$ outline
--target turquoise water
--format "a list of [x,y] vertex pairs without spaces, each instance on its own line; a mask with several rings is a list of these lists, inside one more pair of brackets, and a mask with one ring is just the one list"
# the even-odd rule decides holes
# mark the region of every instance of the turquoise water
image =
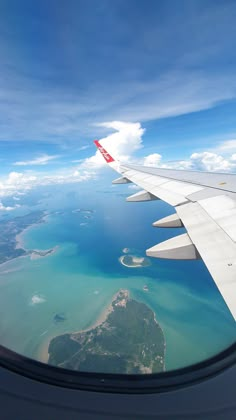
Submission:
[[[32,260],[28,257],[20,258],[0,266],[0,332],[2,344],[16,351],[33,358],[41,359],[41,350],[51,337],[65,332],[76,331],[88,327],[94,323],[109,304],[114,294],[121,288],[128,288],[132,297],[149,305],[155,313],[157,319],[163,329],[166,341],[166,369],[174,369],[203,360],[224,349],[235,341],[236,335],[235,323],[204,265],[201,261],[187,262],[164,261],[152,259],[152,266],[141,268],[129,268],[122,266],[118,260],[122,253],[122,248],[128,247],[135,255],[144,256],[146,248],[181,232],[182,230],[159,230],[152,227],[150,223],[172,211],[168,206],[160,202],[133,204],[125,202],[119,194],[110,195],[101,192],[96,194],[85,204],[85,198],[71,195],[69,203],[60,201],[62,213],[49,215],[45,223],[31,228],[23,235],[25,248],[47,249],[59,245],[56,253],[48,257]],[[43,203],[42,208],[46,206],[49,213],[59,205],[49,200]],[[66,320],[56,324],[53,319],[56,313],[64,313]],[[78,207],[93,210],[92,214],[72,212]],[[148,286],[148,292],[143,290],[144,285]]]

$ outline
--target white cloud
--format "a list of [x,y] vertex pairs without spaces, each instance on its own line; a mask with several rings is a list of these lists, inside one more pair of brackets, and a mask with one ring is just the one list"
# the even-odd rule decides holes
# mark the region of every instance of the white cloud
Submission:
[[30,300],[30,303],[28,304],[33,305],[40,304],[46,302],[45,296],[44,298],[42,295],[40,295],[36,294],[32,296]]
[[[138,150],[143,147],[142,142],[142,137],[145,131],[141,126],[140,122],[134,123],[117,121],[108,122],[99,124],[99,126],[115,130],[115,133],[110,134],[106,137],[99,140],[103,147],[108,150],[112,157],[123,162],[129,161],[134,152]],[[100,152],[96,151],[95,155],[91,157],[84,160],[83,165],[88,167],[95,166],[102,166],[106,164]]]
[[[81,161],[78,165],[63,171],[50,174],[44,174],[24,172],[19,172],[13,171],[4,179],[0,180],[0,196],[10,196],[23,193],[32,188],[41,185],[47,185],[71,183],[76,183],[86,181],[90,179],[95,179],[97,175],[97,169],[104,167],[106,163],[98,150],[94,155]],[[140,123],[130,123],[118,121],[101,123],[100,126],[114,130],[115,132],[100,140],[103,146],[108,148],[111,155],[122,161],[129,161],[133,154],[142,147],[142,136],[145,132]],[[37,160],[32,161],[27,161],[32,163]],[[26,160],[23,164],[27,164]]]
[[161,155],[157,153],[154,153],[149,155],[145,157],[144,156],[143,164],[146,166],[159,166],[160,162],[162,158],[162,156]]
[[200,153],[193,153],[188,159],[180,161],[168,162],[160,162],[159,167],[162,168],[176,169],[187,170],[191,170],[215,172],[236,172],[236,155],[233,155],[228,158],[213,152],[204,151]]
[[14,194],[20,195],[24,192],[28,190],[34,185],[36,184],[37,178],[36,176],[28,175],[23,173],[17,172],[11,172],[5,178],[1,179],[0,180],[0,197],[9,196],[16,195]]
[[235,169],[236,169],[236,163],[230,158],[228,159],[218,154],[210,152],[203,152],[201,153],[195,153],[190,156],[191,166],[192,164],[192,169],[196,169],[204,171],[212,171],[216,172],[218,171],[229,172]]
[[72,93],[57,91],[49,88],[45,89],[34,81],[33,86],[28,79],[20,80],[19,85],[1,86],[2,106],[0,103],[0,122],[2,122],[2,129],[0,133],[0,139],[10,141],[15,138],[26,141],[38,140],[45,141],[70,142],[79,137],[88,137],[94,134],[94,125],[100,121],[111,121],[115,120],[128,121],[147,121],[181,115],[214,107],[223,100],[230,100],[236,96],[235,88],[236,72],[220,74],[214,73],[210,75],[191,69],[181,70],[177,67],[173,67],[171,71],[167,71],[143,82],[143,79],[122,79],[115,83],[105,83],[97,84],[95,89],[93,85],[89,86],[84,95],[77,92]]
[[[41,175],[43,174],[30,175],[26,173],[16,172],[12,172],[8,174],[9,175],[0,181],[0,197],[9,196],[22,195],[29,190],[35,187],[45,185],[61,184],[72,183],[77,183],[85,181],[96,178],[96,173],[92,170],[86,170],[85,168],[81,168],[81,170],[69,169],[63,172],[54,173],[50,175]],[[16,207],[20,205],[16,205]]]
[[80,147],[76,150],[78,151],[82,151],[87,149],[91,147],[90,145],[85,145]]
[[[73,20],[76,14],[71,17],[70,31],[67,26],[67,20],[55,26],[55,43],[61,41],[60,58],[62,65],[58,65],[58,61],[49,56],[46,62],[40,60],[40,55],[19,54],[15,38],[8,39],[6,30],[1,37],[1,92],[0,115],[1,128],[0,137],[4,140],[19,139],[52,141],[56,139],[70,140],[92,132],[92,123],[100,121],[113,120],[141,121],[196,111],[209,108],[222,101],[235,97],[235,62],[233,58],[235,23],[235,9],[232,2],[214,2],[212,7],[205,6],[197,10],[194,6],[195,2],[183,2],[188,5],[182,8],[180,13],[164,13],[158,22],[155,18],[148,20],[148,26],[143,19],[144,30],[137,31],[133,37],[135,19],[128,20],[123,15],[110,10],[110,2],[104,13],[111,14],[119,23],[115,28],[118,38],[124,31],[126,41],[122,49],[119,42],[112,43],[110,37],[104,38],[102,43],[94,43],[93,48],[86,51],[77,38],[77,24]],[[104,60],[104,51],[112,51],[115,60],[109,60],[109,70]],[[104,67],[102,72],[95,72],[93,79],[87,75],[95,68],[93,64]],[[25,67],[34,70],[26,74],[22,70]],[[81,59],[89,54],[89,60]],[[26,38],[23,47],[27,48]],[[72,7],[67,13],[73,13]],[[173,50],[173,38],[176,42]],[[151,79],[152,74],[156,75]]]
[[234,161],[232,162],[236,161],[236,153],[231,156],[231,161]]
[[215,149],[221,152],[230,153],[236,152],[236,139],[230,139],[232,140],[227,140],[219,144],[217,148]]
[[15,209],[15,207],[5,206],[3,205],[1,201],[0,202],[0,211],[11,211]]
[[[236,172],[236,153],[226,156],[222,153],[218,153],[211,151],[205,151],[194,153],[186,160],[169,162],[165,162],[160,154],[154,153],[146,156],[142,159],[135,157],[135,152],[143,147],[143,141],[142,137],[145,131],[139,122],[135,123],[130,123],[118,121],[114,121],[101,124],[104,128],[110,128],[116,131],[101,139],[100,141],[110,154],[122,162],[130,162],[150,166],[156,166],[162,168],[173,168],[178,169],[193,170],[227,172]],[[94,155],[82,161],[76,166],[60,171],[49,174],[45,174],[32,172],[10,172],[7,177],[0,179],[0,197],[9,196],[14,196],[16,201],[19,194],[20,196],[35,186],[71,183],[77,183],[97,178],[97,170],[103,168],[106,163],[98,150]],[[233,141],[221,142],[221,147],[231,151],[234,145]],[[6,208],[1,204],[0,210],[11,210],[14,208]]]
[[[135,157],[135,152],[143,147],[143,141],[142,137],[145,131],[142,127],[140,123],[129,123],[116,121],[100,124],[101,126],[115,130],[115,133],[110,134],[106,137],[101,139],[100,142],[103,146],[113,157],[122,162],[131,162],[147,166],[154,166],[164,168],[170,168],[186,170],[194,170],[220,172],[232,172],[236,170],[236,154],[229,155],[229,151],[235,150],[236,140],[228,140],[221,143],[217,149],[224,151],[227,156],[211,151],[204,151],[197,153],[193,153],[188,159],[184,160],[169,162],[165,162],[160,154],[154,153],[146,156],[142,159]],[[80,167],[94,168],[94,170],[107,164],[98,150],[95,155],[84,160]]]
[[26,166],[41,165],[45,165],[52,160],[53,160],[59,157],[59,155],[52,155],[50,156],[46,154],[43,155],[32,160],[24,161],[19,161],[14,163],[15,166]]

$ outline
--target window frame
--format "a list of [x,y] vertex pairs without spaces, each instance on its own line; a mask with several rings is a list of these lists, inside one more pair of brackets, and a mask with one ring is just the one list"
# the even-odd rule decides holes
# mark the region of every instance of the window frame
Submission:
[[57,367],[34,360],[19,354],[5,347],[0,345],[0,366],[19,374],[37,381],[62,387],[98,392],[121,393],[129,394],[132,393],[159,393],[174,390],[203,381],[218,374],[236,364],[236,341],[234,344],[218,354],[202,362],[179,369],[153,374],[123,374],[80,372]]

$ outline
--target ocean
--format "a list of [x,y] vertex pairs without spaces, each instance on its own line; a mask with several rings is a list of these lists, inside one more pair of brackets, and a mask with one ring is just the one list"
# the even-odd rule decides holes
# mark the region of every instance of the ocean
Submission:
[[[84,190],[80,190],[74,184],[55,195],[49,194],[31,208],[40,208],[47,211],[46,223],[30,227],[21,237],[25,248],[45,250],[57,245],[58,249],[52,255],[33,260],[28,257],[19,258],[0,266],[0,330],[1,344],[13,350],[32,358],[41,359],[43,350],[51,338],[62,333],[77,331],[93,325],[110,302],[114,294],[121,288],[128,289],[131,297],[148,305],[154,312],[157,320],[164,332],[166,343],[166,355],[165,364],[166,370],[177,369],[206,359],[223,350],[235,341],[236,337],[235,323],[214,283],[202,261],[170,261],[151,259],[151,266],[132,268],[123,266],[119,260],[124,248],[128,248],[130,254],[144,258],[146,249],[155,244],[183,232],[183,229],[158,229],[151,226],[152,222],[174,212],[171,207],[160,201],[145,203],[126,203],[127,189],[118,189],[99,190],[90,195]],[[56,313],[64,316],[64,322],[54,322]]]

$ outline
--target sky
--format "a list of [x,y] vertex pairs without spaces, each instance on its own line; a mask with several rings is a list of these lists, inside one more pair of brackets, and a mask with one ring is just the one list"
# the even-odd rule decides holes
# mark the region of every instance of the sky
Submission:
[[234,0],[158,0],[113,0],[48,0],[44,2],[33,2],[29,0],[2,0],[0,4],[0,204],[0,212],[4,207],[2,198],[39,185],[70,182],[84,182],[99,176],[103,167],[93,147],[93,139],[98,138],[119,159],[144,164],[202,170],[236,172],[236,55],[235,50],[236,28],[236,4]]

